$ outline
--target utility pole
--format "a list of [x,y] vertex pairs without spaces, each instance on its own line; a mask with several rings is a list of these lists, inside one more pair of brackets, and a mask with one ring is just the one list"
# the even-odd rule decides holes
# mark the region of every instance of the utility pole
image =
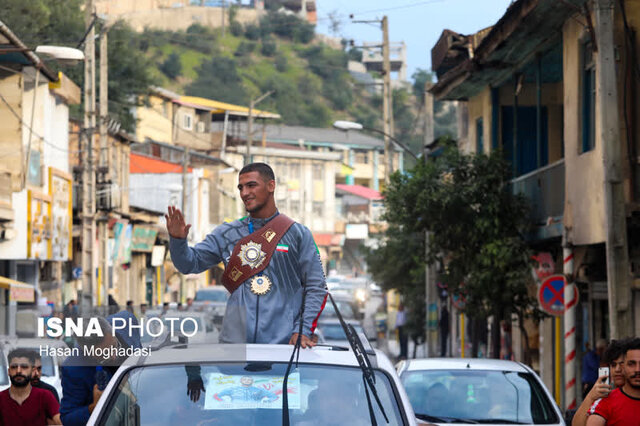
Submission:
[[[425,341],[425,356],[434,357],[437,353],[437,333],[430,329],[432,321],[432,313],[429,308],[437,304],[438,295],[434,285],[436,272],[433,264],[426,262],[425,267],[425,295],[427,323]],[[426,82],[424,90],[424,105],[425,109],[424,126],[423,157],[423,161],[427,163],[431,145],[434,139],[433,95],[429,91],[432,85],[432,82]],[[425,231],[425,257],[429,255],[430,234],[430,230]],[[436,323],[438,313],[436,309]]]
[[[100,81],[99,112],[99,130],[100,136],[99,169],[102,182],[109,182],[109,150],[107,125],[108,115],[108,50],[107,25],[105,22],[103,28],[100,34],[100,60],[99,77]],[[97,304],[100,306],[107,305],[107,299],[109,278],[108,257],[108,228],[107,224],[108,218],[106,213],[100,217],[98,224],[99,252],[99,275],[100,279],[98,291],[98,299]],[[109,201],[111,201],[110,186],[102,185],[101,197]],[[102,202],[102,208],[110,208]]]
[[616,51],[614,39],[614,0],[596,0],[595,5],[596,27],[595,31],[597,48],[596,59],[596,101],[598,105],[596,109],[596,130],[603,147],[604,179],[604,197],[606,236],[606,255],[610,333],[613,340],[633,335],[633,321],[630,304],[631,299],[626,214],[620,145],[619,116],[616,70]]
[[263,94],[259,98],[255,99],[251,99],[249,108],[248,117],[248,121],[246,145],[246,150],[245,165],[252,163],[251,149],[253,136],[253,112],[256,105],[276,91],[272,90]]
[[222,27],[222,37],[225,37],[225,22],[226,0],[223,0],[222,3],[221,19]]
[[251,151],[253,131],[252,127],[253,123],[253,119],[254,99],[251,99],[249,108],[248,119],[247,131],[246,148],[246,152],[245,165],[250,164],[251,162]]
[[[182,186],[181,208],[182,212],[185,217],[185,221],[188,222],[186,215],[187,213],[187,193],[189,158],[190,152],[190,148],[186,146],[183,156]],[[180,274],[180,289],[179,300],[181,303],[185,303],[185,284],[186,282],[184,274]]]
[[389,41],[388,22],[387,16],[384,16],[382,20],[383,43],[382,47],[383,61],[383,131],[385,134],[384,139],[385,161],[385,184],[389,183],[391,173],[393,172],[393,151],[389,135],[393,136],[393,126],[392,97],[391,82],[390,78],[391,74]]
[[95,211],[95,177],[93,152],[95,123],[95,31],[93,23],[94,15],[94,0],[86,0],[85,13],[85,25],[89,30],[85,39],[84,97],[84,114],[82,138],[83,167],[82,174],[82,254],[81,258],[82,264],[82,286],[83,294],[89,294],[91,298],[91,306],[95,305],[95,269],[93,251],[94,242],[96,234]]

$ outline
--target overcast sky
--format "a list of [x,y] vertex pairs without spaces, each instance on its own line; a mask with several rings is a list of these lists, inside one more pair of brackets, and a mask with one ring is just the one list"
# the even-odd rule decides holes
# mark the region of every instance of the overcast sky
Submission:
[[357,20],[381,19],[384,15],[388,16],[390,41],[395,42],[403,41],[407,44],[408,79],[417,68],[431,69],[430,51],[445,28],[464,34],[471,34],[496,23],[506,10],[512,1],[508,0],[387,0],[316,0],[318,12],[318,32],[331,35],[329,14],[336,14],[341,24],[338,36],[354,40],[357,45],[365,41],[381,41],[382,35],[379,24],[361,24],[351,23],[350,14]]

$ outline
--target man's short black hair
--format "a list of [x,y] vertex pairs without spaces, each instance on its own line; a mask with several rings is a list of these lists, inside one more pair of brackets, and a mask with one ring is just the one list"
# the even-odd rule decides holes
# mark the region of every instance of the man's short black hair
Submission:
[[635,338],[629,339],[626,345],[624,352],[624,354],[631,350],[640,350],[640,338]]
[[10,365],[13,359],[18,358],[27,358],[32,367],[35,362],[35,351],[23,348],[18,348],[13,350],[8,354],[7,359]]
[[103,317],[96,317],[98,321],[98,325],[102,333],[102,336],[97,335],[92,333],[91,335],[87,335],[88,327],[90,320],[89,318],[85,318],[83,322],[83,335],[76,337],[78,344],[85,347],[89,347],[101,344],[105,338],[108,334],[112,334],[112,328],[108,321]]
[[630,339],[619,339],[617,340],[611,340],[603,355],[603,360],[606,364],[610,364],[617,359],[625,355],[626,351],[626,347]]
[[239,173],[240,175],[251,172],[258,172],[262,178],[266,181],[275,180],[275,175],[272,168],[268,164],[264,163],[252,163],[243,167]]

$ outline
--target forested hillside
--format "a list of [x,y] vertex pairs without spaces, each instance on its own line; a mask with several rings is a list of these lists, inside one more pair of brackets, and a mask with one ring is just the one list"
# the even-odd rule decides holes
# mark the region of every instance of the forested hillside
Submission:
[[[240,25],[234,18],[235,11],[231,7],[228,26],[223,36],[222,30],[193,25],[185,31],[173,32],[149,30],[137,34],[121,21],[109,28],[109,84],[110,114],[117,118],[125,128],[131,130],[135,123],[129,111],[147,92],[151,85],[161,86],[180,93],[247,105],[251,99],[271,90],[276,92],[260,104],[260,108],[278,112],[285,124],[326,127],[338,119],[348,119],[360,122],[369,127],[382,128],[380,96],[372,94],[356,82],[347,71],[348,60],[360,56],[358,51],[331,48],[316,41],[313,26],[295,17],[271,11],[255,24]],[[6,6],[0,12],[0,19],[7,23],[30,46],[47,43],[76,47],[84,35],[84,19],[80,0],[6,0]],[[413,90],[398,90],[394,92],[395,135],[418,151],[422,143],[422,127],[420,117],[421,92],[425,80],[431,78],[430,73],[420,70],[414,76]],[[454,116],[445,110],[438,122],[440,128],[436,133],[449,132]],[[78,84],[82,84],[83,73],[81,64],[71,68],[63,68]],[[98,23],[98,32],[103,31],[103,25]]]

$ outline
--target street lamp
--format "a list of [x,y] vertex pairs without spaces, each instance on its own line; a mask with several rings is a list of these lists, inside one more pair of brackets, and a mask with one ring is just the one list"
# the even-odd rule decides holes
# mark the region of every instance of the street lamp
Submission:
[[85,56],[81,50],[69,47],[61,46],[56,46],[42,45],[36,47],[35,52],[37,54],[52,59],[54,59],[58,62],[65,65],[74,65],[79,62],[84,60]]
[[405,145],[399,141],[394,137],[378,129],[363,126],[361,123],[353,122],[349,121],[340,120],[333,122],[333,127],[337,129],[345,131],[354,130],[366,130],[378,133],[389,138],[392,141],[404,151],[411,155],[414,159],[419,160],[417,156]]

